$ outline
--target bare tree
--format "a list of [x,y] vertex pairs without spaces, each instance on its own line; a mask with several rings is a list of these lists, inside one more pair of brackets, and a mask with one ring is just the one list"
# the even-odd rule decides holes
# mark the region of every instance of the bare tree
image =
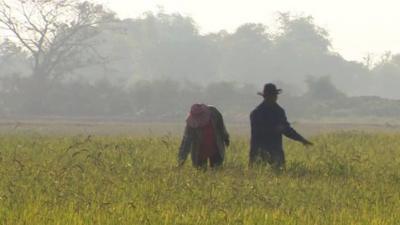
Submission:
[[32,65],[32,76],[35,80],[46,81],[59,77],[78,69],[95,64],[103,63],[106,59],[98,53],[92,41],[96,35],[100,32],[99,26],[114,19],[114,14],[103,8],[103,6],[85,1],[71,0],[0,0],[0,25],[9,39],[13,41],[25,51],[31,59]]

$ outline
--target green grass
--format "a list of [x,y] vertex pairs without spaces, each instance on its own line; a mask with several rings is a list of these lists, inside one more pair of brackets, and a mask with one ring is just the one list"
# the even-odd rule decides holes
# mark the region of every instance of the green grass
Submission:
[[69,137],[59,137],[28,134],[0,135],[0,224],[74,224],[255,224],[300,224],[309,225],[318,224],[337,225],[362,224],[369,225],[400,224],[400,134],[374,134],[347,132],[317,136],[312,139],[316,145],[308,149],[295,142],[286,142],[287,170],[281,174],[275,174],[268,168],[247,169],[248,141],[243,137],[234,138],[232,145],[227,151],[227,159],[223,170],[202,172],[192,169],[189,160],[182,170],[175,167],[179,137],[166,136],[157,138],[145,137],[110,136],[88,137],[83,136]]

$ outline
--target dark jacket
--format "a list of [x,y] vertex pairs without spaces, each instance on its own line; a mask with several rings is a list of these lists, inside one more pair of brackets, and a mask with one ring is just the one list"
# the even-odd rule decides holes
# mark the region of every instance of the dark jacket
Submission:
[[283,108],[282,108],[276,103],[268,103],[264,101],[257,107],[252,112],[250,116],[251,124],[251,147],[250,154],[259,150],[257,149],[261,149],[269,151],[278,151],[283,150],[282,141],[282,134],[288,137],[297,141],[304,141],[305,139],[292,128],[287,120],[286,114]]
[[[192,128],[186,125],[186,126],[181,144],[178,155],[178,159],[181,163],[185,161],[189,153],[191,153],[191,157],[194,165],[198,165],[199,161],[199,153],[200,145],[202,138],[202,128]],[[211,111],[211,121],[215,132],[218,151],[222,159],[224,159],[225,153],[225,146],[229,144],[229,135],[225,127],[222,115],[216,108],[212,106],[208,106]]]

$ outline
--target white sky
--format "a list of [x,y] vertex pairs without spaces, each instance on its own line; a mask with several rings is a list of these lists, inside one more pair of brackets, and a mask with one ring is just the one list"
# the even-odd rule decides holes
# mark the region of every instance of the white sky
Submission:
[[121,18],[142,16],[145,11],[157,11],[161,6],[166,13],[176,12],[192,17],[198,25],[202,33],[214,32],[223,29],[233,31],[240,25],[247,22],[259,22],[271,26],[279,11],[284,12],[288,11],[298,15],[310,15],[314,17],[316,24],[328,30],[332,41],[334,50],[338,52],[348,60],[360,60],[368,53],[379,55],[387,51],[400,54],[400,0],[290,0],[176,0],[97,0],[119,14]]

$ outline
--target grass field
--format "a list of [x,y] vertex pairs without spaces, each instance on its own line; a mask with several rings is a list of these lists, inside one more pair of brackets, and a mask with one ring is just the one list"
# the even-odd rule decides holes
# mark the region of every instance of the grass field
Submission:
[[300,224],[308,225],[318,224],[337,225],[361,224],[370,225],[400,224],[400,134],[390,133],[337,132],[314,136],[315,147],[307,149],[295,142],[286,142],[287,170],[281,174],[276,174],[268,168],[247,169],[248,139],[243,136],[236,136],[227,152],[227,159],[223,170],[201,172],[193,169],[189,162],[181,169],[176,168],[176,155],[180,140],[178,134],[154,137],[119,135],[94,136],[46,135],[34,133],[0,134],[0,224],[18,225],[23,224],[164,224]]

